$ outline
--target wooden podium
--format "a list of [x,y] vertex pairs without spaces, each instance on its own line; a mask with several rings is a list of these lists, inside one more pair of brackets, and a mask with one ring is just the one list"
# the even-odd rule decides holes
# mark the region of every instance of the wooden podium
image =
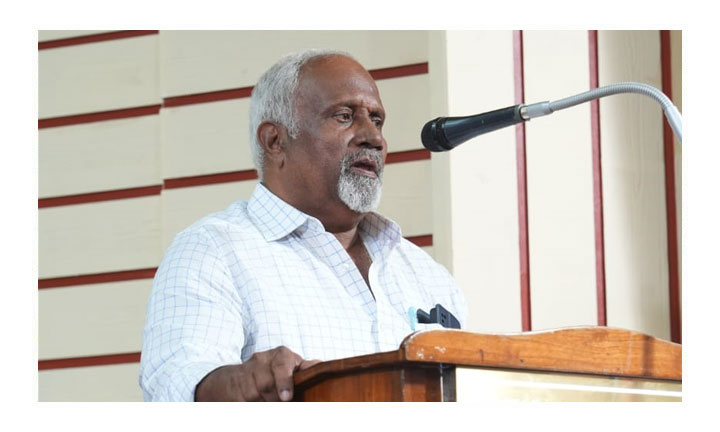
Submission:
[[479,334],[455,330],[432,330],[413,333],[402,342],[399,350],[324,362],[295,374],[295,401],[492,401],[505,400],[528,401],[682,401],[682,346],[633,331],[603,327],[579,327],[547,331],[510,334]]

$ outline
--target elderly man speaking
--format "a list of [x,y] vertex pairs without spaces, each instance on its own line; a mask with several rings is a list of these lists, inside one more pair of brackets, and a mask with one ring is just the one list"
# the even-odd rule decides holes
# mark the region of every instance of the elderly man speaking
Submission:
[[464,323],[467,313],[466,301],[450,274],[419,248],[403,238],[398,224],[374,212],[379,204],[387,145],[381,131],[387,117],[377,88],[370,74],[346,52],[312,50],[284,57],[261,77],[252,94],[250,113],[250,139],[254,161],[260,181],[249,201],[236,201],[225,210],[203,218],[177,235],[158,269],[148,305],[141,360],[140,383],[146,400],[171,401],[287,401],[293,398],[293,372],[312,366],[315,362],[397,349],[402,340],[416,328],[408,313],[413,307],[427,310],[440,303]]

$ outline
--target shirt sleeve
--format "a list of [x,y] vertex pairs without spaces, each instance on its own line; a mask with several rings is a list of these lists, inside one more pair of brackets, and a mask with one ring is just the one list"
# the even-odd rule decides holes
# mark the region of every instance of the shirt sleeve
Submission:
[[143,339],[139,380],[145,401],[193,401],[196,385],[211,371],[221,366],[240,363],[242,347],[244,343],[242,305],[237,288],[219,249],[207,231],[201,229],[183,232],[176,237],[157,271],[148,303]]

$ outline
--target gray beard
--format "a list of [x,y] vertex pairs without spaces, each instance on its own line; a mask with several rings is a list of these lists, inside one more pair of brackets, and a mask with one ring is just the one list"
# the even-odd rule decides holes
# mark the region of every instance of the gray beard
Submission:
[[[359,213],[364,213],[376,210],[380,202],[382,191],[382,178],[383,168],[382,161],[379,151],[367,149],[363,149],[355,153],[344,156],[341,162],[341,170],[338,182],[338,190],[339,198],[352,210]],[[352,165],[356,160],[367,156],[374,159],[378,167],[377,179],[355,174],[351,170]]]

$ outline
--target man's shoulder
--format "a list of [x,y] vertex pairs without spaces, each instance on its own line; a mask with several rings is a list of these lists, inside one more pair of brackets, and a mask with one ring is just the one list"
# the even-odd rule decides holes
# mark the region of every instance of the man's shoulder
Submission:
[[405,238],[399,225],[391,219],[379,213],[372,212],[364,219],[360,228],[366,235],[383,245],[391,245],[391,255],[395,257],[390,259],[394,261],[399,258],[407,266],[411,268],[416,267],[424,268],[429,270],[440,269],[444,272],[445,268],[434,260],[431,255],[419,245],[424,245],[426,236],[418,237],[424,239],[418,244]]
[[425,259],[433,260],[431,256],[420,246],[404,237],[401,237],[398,245],[398,249],[404,253],[413,255]]
[[248,214],[247,208],[248,202],[244,200],[239,200],[230,204],[227,208],[207,215],[199,219],[176,235],[176,239],[184,237],[194,237],[199,236],[213,239],[215,241],[219,241],[230,236],[243,235],[241,234],[249,235],[257,231]]
[[423,272],[440,272],[444,274],[448,272],[447,271],[444,266],[439,263],[422,247],[409,240],[406,238],[402,237],[397,246],[396,251],[400,254],[407,265],[411,267],[415,271],[421,270]]

